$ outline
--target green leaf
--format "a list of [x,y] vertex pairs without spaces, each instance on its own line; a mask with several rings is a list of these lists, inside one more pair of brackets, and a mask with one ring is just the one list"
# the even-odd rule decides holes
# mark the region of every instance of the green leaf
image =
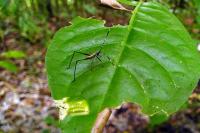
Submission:
[[97,10],[96,9],[93,5],[85,4],[83,4],[83,8],[89,13],[92,14],[96,14]]
[[0,10],[1,10],[7,6],[8,6],[9,2],[9,0],[0,0]]
[[195,6],[197,11],[196,18],[197,23],[200,27],[200,0],[193,0],[194,6]]
[[159,112],[152,116],[150,116],[150,126],[152,127],[158,124],[162,123],[168,119],[168,115],[165,114],[165,112],[161,112],[163,111]]
[[6,58],[16,58],[17,59],[26,57],[25,56],[25,54],[21,51],[12,50],[10,51],[4,52],[0,55]]
[[138,3],[138,1],[130,0],[117,0],[118,2],[128,5],[136,6]]
[[[124,102],[133,102],[141,105],[144,113],[151,115],[162,112],[168,115],[178,110],[187,99],[195,87],[200,75],[200,56],[194,43],[190,36],[183,26],[174,15],[170,13],[168,9],[157,3],[150,2],[146,3],[139,3],[135,8],[128,27],[117,26],[111,27],[108,37],[105,39],[108,28],[103,26],[103,22],[98,20],[77,18],[73,21],[71,26],[60,29],[55,35],[46,55],[46,63],[48,76],[48,80],[54,99],[60,99],[66,97],[74,99],[83,99],[87,101],[91,112],[87,115],[79,116],[68,115],[62,122],[63,131],[68,132],[83,133],[81,132],[89,133],[98,113],[107,107],[115,107]],[[110,61],[102,58],[103,63],[97,61],[93,63],[94,65],[92,71],[90,68],[91,61],[82,61],[77,65],[76,81],[72,83],[75,62],[73,62],[71,69],[66,69],[73,53],[73,51],[77,51],[87,53],[92,53],[99,50],[105,40],[106,40],[102,50],[103,54],[110,57],[114,65]],[[85,57],[76,53],[74,61]]]
[[193,2],[195,6],[199,11],[200,9],[200,1],[198,0],[193,0]]
[[31,13],[26,12],[28,13],[24,13],[19,17],[18,21],[18,25],[20,29],[21,34],[25,37],[31,40],[35,39],[34,38],[34,36],[39,35],[40,35],[41,28],[36,24],[35,20],[33,20],[31,15],[29,14]]
[[18,70],[16,65],[13,63],[9,61],[0,61],[0,67],[8,70],[12,72],[17,72],[17,70]]

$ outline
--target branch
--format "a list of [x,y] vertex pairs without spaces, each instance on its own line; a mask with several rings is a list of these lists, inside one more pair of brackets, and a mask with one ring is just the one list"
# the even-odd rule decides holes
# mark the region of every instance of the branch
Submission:
[[90,133],[102,133],[105,126],[112,112],[112,110],[108,108],[105,109],[101,112],[99,113],[95,123],[92,129],[92,132]]

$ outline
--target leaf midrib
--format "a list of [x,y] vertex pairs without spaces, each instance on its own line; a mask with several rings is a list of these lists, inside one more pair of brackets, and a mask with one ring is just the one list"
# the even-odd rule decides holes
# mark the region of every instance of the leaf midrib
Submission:
[[99,112],[101,111],[105,101],[106,95],[107,95],[111,85],[115,76],[116,72],[118,68],[118,63],[119,65],[120,60],[125,48],[126,44],[127,41],[131,30],[132,30],[132,26],[135,21],[134,22],[137,13],[140,7],[143,2],[141,1],[140,1],[132,13],[133,14],[132,16],[129,24],[127,33],[125,37],[124,41],[122,41],[121,46],[122,44],[122,49],[119,55],[118,59],[116,63],[115,70],[114,68],[113,74],[111,78],[109,85],[108,83],[108,88],[105,93],[103,97],[102,103],[100,107],[99,108]]

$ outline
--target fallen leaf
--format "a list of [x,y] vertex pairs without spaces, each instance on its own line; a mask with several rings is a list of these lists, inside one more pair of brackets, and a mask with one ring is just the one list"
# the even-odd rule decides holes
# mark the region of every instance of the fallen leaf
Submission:
[[118,0],[100,0],[101,4],[103,4],[111,7],[115,9],[128,11],[130,12],[132,11],[128,9],[123,6],[118,2],[116,1]]

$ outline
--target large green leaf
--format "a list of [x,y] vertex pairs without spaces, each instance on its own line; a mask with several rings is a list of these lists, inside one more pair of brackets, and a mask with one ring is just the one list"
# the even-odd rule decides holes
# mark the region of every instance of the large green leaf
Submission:
[[[106,107],[114,107],[119,105],[123,102],[133,102],[141,105],[144,113],[151,115],[160,112],[164,112],[168,114],[172,113],[178,110],[183,103],[185,102],[195,86],[200,75],[200,56],[191,38],[183,26],[174,15],[169,12],[168,9],[157,3],[147,2],[149,3],[139,3],[134,11],[129,24],[127,27],[117,26],[112,27],[103,47],[103,53],[111,58],[114,65],[104,58],[103,63],[96,61],[92,71],[90,68],[90,61],[84,61],[79,64],[77,70],[76,81],[72,83],[74,62],[71,69],[66,69],[74,50],[89,53],[96,51],[101,47],[107,32],[108,28],[103,26],[103,22],[98,20],[77,18],[73,21],[71,26],[60,29],[55,35],[47,53],[46,62],[48,77],[48,81],[54,98],[59,99],[67,97],[87,100],[90,110],[89,115],[79,116],[67,116],[62,123],[64,132],[75,133],[89,133],[98,113]],[[75,60],[85,57],[77,54]]]

